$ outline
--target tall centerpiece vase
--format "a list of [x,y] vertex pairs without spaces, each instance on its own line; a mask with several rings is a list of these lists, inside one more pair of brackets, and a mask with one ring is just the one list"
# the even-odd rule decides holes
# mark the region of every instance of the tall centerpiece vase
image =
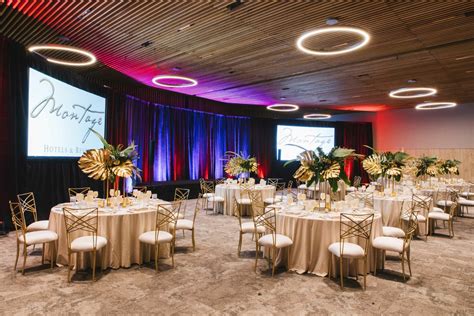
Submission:
[[331,210],[331,187],[328,181],[325,181],[324,184],[324,209],[326,212],[330,212]]
[[391,182],[391,196],[394,197],[397,195],[395,189],[395,179],[396,178],[392,177]]

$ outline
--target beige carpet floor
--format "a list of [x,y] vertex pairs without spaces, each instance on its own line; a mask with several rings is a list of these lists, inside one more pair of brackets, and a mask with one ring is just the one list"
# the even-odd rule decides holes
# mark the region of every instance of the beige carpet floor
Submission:
[[308,275],[300,275],[279,269],[277,275],[272,278],[265,260],[260,260],[259,271],[255,274],[253,270],[255,246],[249,235],[244,238],[243,257],[237,258],[238,220],[232,217],[199,213],[197,220],[197,250],[192,252],[189,232],[185,238],[178,234],[175,270],[170,268],[170,260],[160,260],[160,273],[155,273],[152,265],[107,271],[94,283],[90,282],[90,272],[76,275],[76,281],[70,284],[66,282],[67,271],[65,267],[56,267],[52,272],[46,265],[41,267],[41,253],[37,250],[28,258],[26,276],[14,272],[13,268],[16,246],[13,232],[7,237],[0,237],[0,315],[46,314],[51,315],[65,314],[82,315],[107,314],[112,315],[153,314],[176,315],[259,315],[282,314],[300,315],[311,314],[348,314],[449,315],[474,315],[474,218],[458,218],[455,224],[456,236],[452,239],[440,236],[448,231],[442,228],[436,231],[441,235],[430,237],[427,241],[415,240],[412,245],[412,259],[413,277],[404,283],[400,273],[400,262],[396,257],[388,258],[385,271],[367,277],[368,288],[365,292],[355,280],[345,280],[346,289],[341,291],[337,280]]

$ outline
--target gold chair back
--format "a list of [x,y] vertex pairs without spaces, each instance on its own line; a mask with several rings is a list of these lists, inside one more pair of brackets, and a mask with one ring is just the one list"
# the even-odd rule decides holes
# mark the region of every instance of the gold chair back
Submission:
[[[181,202],[177,201],[169,204],[158,204],[157,209],[156,221],[155,228],[155,241],[159,241],[158,240],[159,231],[164,231],[168,232],[170,227],[176,227],[177,219],[178,221]],[[173,240],[175,237],[176,231],[175,229],[172,230]]]
[[13,225],[16,233],[17,239],[22,235],[24,236],[26,233],[26,224],[24,216],[24,213],[21,208],[20,203],[16,202],[13,202],[9,201],[10,211],[11,209],[12,223]]
[[70,198],[73,197],[74,197],[78,194],[82,194],[87,195],[87,193],[90,191],[90,187],[81,187],[77,188],[68,188],[68,193]]
[[193,223],[195,222],[198,212],[204,209],[205,203],[205,198],[202,197],[202,194],[198,194],[198,199],[197,197],[196,204],[194,210],[193,219]]
[[64,221],[66,229],[67,237],[67,244],[69,248],[71,244],[72,240],[71,234],[77,231],[84,231],[92,234],[93,240],[93,245],[95,249],[97,246],[98,218],[98,208],[88,208],[76,209],[64,207],[63,212]]
[[[37,218],[37,211],[34,194],[33,192],[27,192],[29,193],[18,194],[17,196],[19,204],[21,209],[24,214],[24,218],[26,218],[26,213],[30,213],[32,216],[35,223],[38,219]],[[26,226],[26,221],[25,224]]]
[[363,239],[365,244],[364,249],[365,254],[367,254],[370,239],[373,225],[374,214],[360,214],[340,213],[340,253],[343,254],[344,245],[345,241],[355,238]]
[[187,201],[189,198],[190,191],[189,189],[181,188],[176,188],[175,191],[174,197],[174,201]]
[[428,214],[429,211],[431,206],[432,200],[432,198],[428,196],[425,196],[414,194],[412,196],[412,206],[414,210],[415,211],[422,214]]
[[350,195],[357,199],[358,199],[363,202],[363,206],[369,208],[374,208],[374,193],[372,192],[367,192],[355,191],[350,193]]
[[361,186],[361,177],[359,176],[355,176],[353,180],[353,185],[356,189],[357,188]]
[[258,214],[254,214],[253,218],[255,227],[255,231],[257,231],[257,227],[265,227],[266,234],[271,234],[273,239],[273,245],[277,244],[276,243],[276,234],[277,230],[276,223],[276,208],[272,207],[263,207],[263,209],[262,213]]
[[263,202],[263,199],[261,190],[250,190],[246,192],[246,193],[249,197],[252,203],[257,202]]
[[138,190],[139,192],[146,193],[148,189],[147,186],[134,186],[132,190],[133,193],[133,190]]
[[213,181],[207,181],[203,179],[200,179],[200,183],[201,193],[203,194],[210,193],[214,193],[215,189],[215,186]]
[[217,184],[224,184],[226,180],[226,178],[220,178],[215,180],[217,186]]
[[276,186],[278,182],[279,179],[277,178],[268,178],[267,181],[267,185],[271,185]]

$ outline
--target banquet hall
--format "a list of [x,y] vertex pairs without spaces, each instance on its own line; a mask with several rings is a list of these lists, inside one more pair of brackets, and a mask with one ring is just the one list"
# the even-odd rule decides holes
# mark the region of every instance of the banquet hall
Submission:
[[244,0],[192,1],[46,1],[0,0],[0,175],[3,179],[0,190],[0,314],[95,314],[222,315],[325,314],[474,315],[474,27],[474,1],[266,1]]

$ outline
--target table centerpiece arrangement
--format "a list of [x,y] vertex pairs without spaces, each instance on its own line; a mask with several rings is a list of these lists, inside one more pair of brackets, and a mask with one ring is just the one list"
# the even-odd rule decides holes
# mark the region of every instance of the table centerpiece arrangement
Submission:
[[461,163],[461,161],[454,159],[455,160],[448,159],[446,160],[440,160],[438,163],[438,173],[441,175],[446,175],[449,177],[448,182],[452,182],[452,176],[455,175],[459,175],[459,166]]
[[228,175],[233,176],[240,176],[244,182],[250,178],[250,173],[256,173],[258,169],[258,164],[256,158],[250,156],[246,156],[241,152],[240,154],[232,151],[227,151],[225,160],[227,161],[224,170]]
[[140,177],[141,170],[136,166],[136,161],[138,158],[138,153],[136,150],[136,146],[133,141],[126,147],[121,144],[115,146],[108,143],[102,135],[91,129],[91,130],[100,140],[104,147],[99,149],[90,149],[84,152],[78,162],[79,168],[90,178],[96,180],[105,182],[105,193],[107,206],[109,201],[108,196],[110,183],[114,184],[113,192],[119,192],[118,187],[118,178],[128,178],[132,176]]

